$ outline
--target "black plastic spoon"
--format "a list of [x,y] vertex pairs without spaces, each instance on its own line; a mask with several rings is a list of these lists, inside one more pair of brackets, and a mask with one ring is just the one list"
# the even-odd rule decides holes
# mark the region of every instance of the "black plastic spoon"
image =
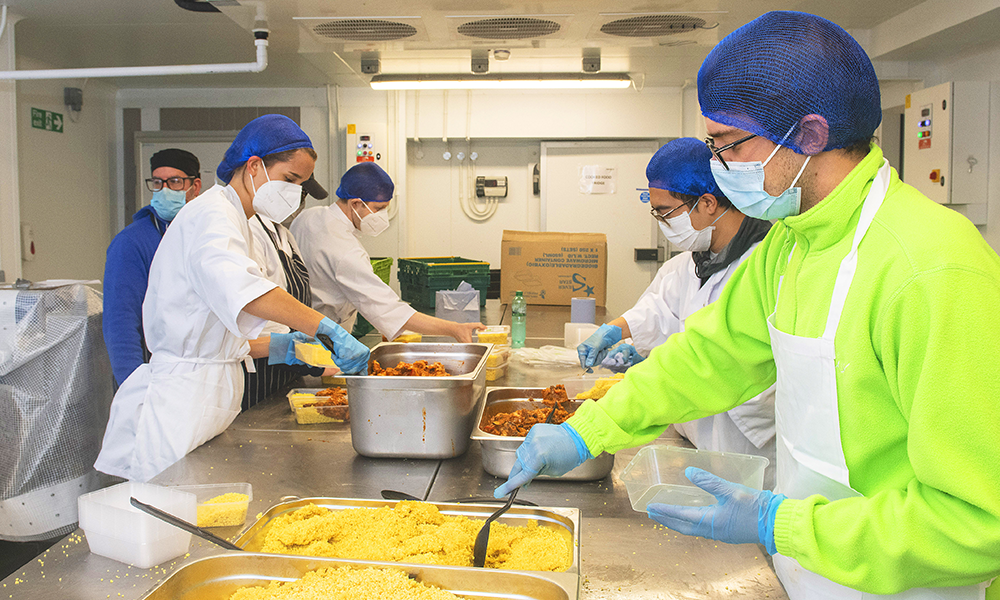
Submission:
[[515,488],[510,494],[505,504],[492,514],[487,520],[477,535],[474,546],[474,555],[473,566],[481,568],[485,566],[485,562],[487,554],[490,529],[491,523],[498,518],[511,507],[520,488]]
[[231,550],[243,551],[243,549],[236,545],[205,530],[153,506],[142,502],[131,496],[130,504],[142,511],[161,520],[222,547]]

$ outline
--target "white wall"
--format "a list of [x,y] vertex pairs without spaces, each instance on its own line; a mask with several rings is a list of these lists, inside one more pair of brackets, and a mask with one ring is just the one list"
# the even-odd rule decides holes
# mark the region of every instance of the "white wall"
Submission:
[[[648,88],[644,90],[593,91],[445,92],[381,92],[363,88],[344,88],[337,91],[339,143],[344,145],[344,129],[348,123],[386,123],[396,153],[405,151],[405,156],[388,156],[386,168],[396,183],[395,201],[400,212],[388,230],[376,239],[362,239],[371,256],[417,256],[456,255],[489,261],[496,269],[499,265],[500,240],[503,229],[538,229],[538,197],[531,193],[530,165],[539,161],[540,142],[544,139],[670,138],[682,135],[704,135],[704,125],[697,107],[696,87],[686,88]],[[459,203],[462,169],[456,155],[476,151],[480,157],[473,164],[466,158],[467,175],[508,176],[508,194],[490,220],[478,223],[464,215]],[[452,160],[442,159],[445,150],[452,152]],[[464,193],[474,193],[470,185]]]
[[[23,277],[32,280],[56,278],[102,279],[106,248],[112,236],[110,208],[113,195],[115,142],[114,107],[115,89],[97,80],[51,80],[47,81],[22,81],[17,84],[18,169],[20,195],[20,220],[33,228],[36,251],[36,260],[22,263]],[[63,134],[31,128],[30,111],[32,107],[62,113],[65,119]],[[69,121],[69,112],[63,104],[63,87],[83,87],[83,111],[76,122]],[[17,61],[19,69],[48,68],[52,66],[21,58]]]

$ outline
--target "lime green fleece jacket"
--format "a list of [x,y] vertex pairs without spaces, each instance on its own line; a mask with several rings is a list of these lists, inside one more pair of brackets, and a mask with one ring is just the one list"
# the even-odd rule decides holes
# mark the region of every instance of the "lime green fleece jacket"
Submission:
[[[836,335],[838,401],[842,441],[851,484],[863,497],[831,502],[819,496],[782,502],[775,518],[776,550],[837,583],[871,593],[888,594],[910,588],[967,585],[986,581],[1000,574],[1000,259],[966,218],[933,202],[900,180],[894,170],[886,198],[860,245],[857,269]],[[655,349],[599,402],[587,401],[568,422],[579,432],[593,455],[643,444],[655,439],[669,424],[721,413],[752,398],[776,381],[766,319],[774,311],[777,329],[800,336],[822,336],[839,263],[849,251],[864,198],[883,159],[881,150],[874,145],[870,153],[828,197],[805,213],[779,221],[749,259],[740,266],[717,301],[688,318],[684,331]],[[778,283],[782,275],[781,301],[777,303]]]

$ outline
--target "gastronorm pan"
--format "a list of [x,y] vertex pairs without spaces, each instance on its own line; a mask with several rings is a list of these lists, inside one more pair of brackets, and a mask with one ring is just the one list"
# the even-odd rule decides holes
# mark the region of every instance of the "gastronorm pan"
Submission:
[[[310,498],[298,498],[275,505],[262,514],[234,543],[248,552],[259,552],[264,544],[268,530],[273,520],[282,515],[312,504],[332,510],[342,510],[356,508],[377,508],[396,505],[395,501],[364,499],[314,497]],[[514,505],[496,521],[512,526],[525,525],[527,521],[534,520],[540,526],[566,532],[572,540],[572,564],[566,572],[578,578],[580,573],[580,531],[581,517],[580,510],[576,508],[546,507],[528,507]],[[433,502],[429,502],[445,515],[485,520],[496,510],[497,505]],[[543,571],[530,571],[535,574]],[[493,571],[498,569],[483,569]]]
[[352,444],[358,454],[373,457],[433,458],[449,458],[461,455],[467,450],[477,414],[485,393],[485,363],[493,344],[425,343],[400,343],[386,342],[372,348],[371,361],[377,360],[383,367],[393,367],[400,362],[412,363],[418,360],[442,363],[450,375],[445,377],[383,376],[345,376],[350,401]]
[[[544,388],[491,388],[487,394],[471,439],[480,441],[482,449],[482,459],[484,470],[497,477],[507,478],[516,461],[516,451],[525,438],[510,436],[499,436],[485,432],[482,428],[495,414],[515,411],[519,409],[532,409],[547,408],[542,401]],[[610,474],[614,465],[614,456],[607,453],[602,454],[585,462],[571,471],[559,477],[541,475],[536,479],[548,479],[578,481],[589,481],[602,479]],[[571,399],[563,404],[565,409],[572,413],[584,402]]]
[[291,581],[299,578],[307,572],[321,568],[347,566],[358,568],[374,567],[401,570],[417,581],[437,586],[469,600],[515,599],[520,600],[577,600],[579,596],[578,578],[564,573],[545,573],[459,567],[403,564],[265,554],[233,552],[196,560],[179,568],[145,595],[145,600],[227,600],[240,587],[251,585],[263,586],[272,581]]

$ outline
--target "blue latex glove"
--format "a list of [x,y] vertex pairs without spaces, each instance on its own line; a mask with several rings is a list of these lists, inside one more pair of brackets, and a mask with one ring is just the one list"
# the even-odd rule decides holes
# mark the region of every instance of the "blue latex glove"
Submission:
[[304,363],[296,358],[295,353],[295,343],[308,343],[316,341],[313,338],[301,332],[295,331],[288,333],[270,333],[268,364],[304,365]]
[[577,347],[581,367],[586,368],[591,368],[599,364],[606,356],[607,350],[622,340],[622,331],[620,327],[608,324],[604,324],[586,340]]
[[758,490],[727,481],[699,468],[688,467],[684,473],[692,483],[716,497],[717,503],[711,506],[695,507],[660,504],[650,504],[647,508],[650,518],[671,529],[683,534],[697,536],[735,544],[760,542],[770,554],[775,554],[774,528],[776,511],[786,496],[765,490]]
[[320,323],[317,330],[317,335],[322,334],[329,336],[334,343],[333,358],[336,365],[346,374],[356,374],[360,373],[367,374],[367,369],[370,352],[368,348],[339,325],[328,318],[324,318]]
[[609,351],[607,355],[601,362],[601,366],[606,368],[616,373],[623,373],[630,367],[635,365],[644,360],[644,358],[632,345],[626,344],[620,344]]
[[527,484],[538,475],[558,476],[567,473],[592,457],[580,435],[567,422],[557,425],[540,423],[531,427],[524,441],[516,451],[517,460],[511,471],[507,482],[495,489],[494,498],[503,498],[515,489]]

